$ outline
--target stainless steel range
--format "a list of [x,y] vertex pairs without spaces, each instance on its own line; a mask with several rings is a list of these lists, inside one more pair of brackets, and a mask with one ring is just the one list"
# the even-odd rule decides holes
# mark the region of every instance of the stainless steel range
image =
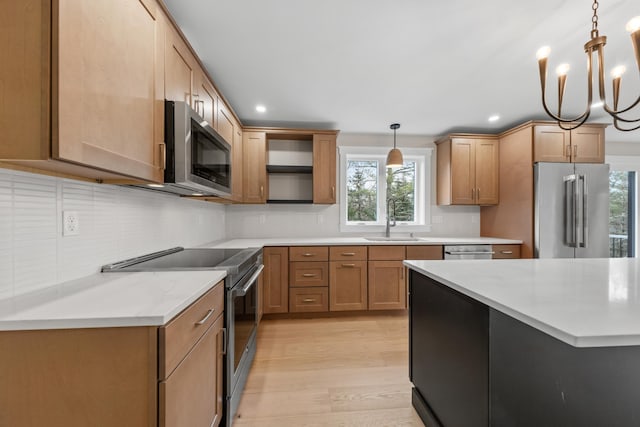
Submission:
[[102,272],[181,271],[204,270],[224,270],[228,273],[225,282],[225,328],[226,332],[225,377],[225,414],[224,425],[231,427],[247,377],[255,355],[257,327],[257,309],[258,293],[257,280],[263,268],[262,259],[262,250],[258,248],[234,249],[200,248],[185,249],[180,247],[170,249],[103,266]]

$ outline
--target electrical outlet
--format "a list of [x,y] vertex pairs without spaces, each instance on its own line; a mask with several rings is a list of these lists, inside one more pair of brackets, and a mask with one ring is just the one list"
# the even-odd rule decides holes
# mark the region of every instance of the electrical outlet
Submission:
[[63,236],[79,235],[80,232],[79,215],[77,211],[63,211]]
[[318,214],[317,217],[317,224],[319,224],[319,225],[324,223],[324,218],[322,214]]
[[261,225],[266,223],[266,216],[263,214],[262,213],[259,217],[259,224],[261,224]]
[[432,223],[435,224],[439,224],[443,222],[443,217],[439,215],[436,215],[432,216]]

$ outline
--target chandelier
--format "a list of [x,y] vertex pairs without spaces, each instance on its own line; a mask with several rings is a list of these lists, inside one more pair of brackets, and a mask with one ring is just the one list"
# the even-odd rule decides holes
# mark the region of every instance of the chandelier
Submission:
[[[640,129],[640,117],[633,119],[622,117],[640,103],[640,95],[635,101],[625,108],[618,108],[622,75],[626,71],[624,66],[617,66],[612,71],[613,109],[608,105],[605,98],[604,54],[603,50],[606,43],[606,36],[600,36],[598,29],[598,1],[594,0],[592,7],[593,11],[591,35],[591,39],[583,46],[587,57],[587,78],[588,94],[587,107],[584,113],[576,117],[570,118],[562,117],[562,102],[569,68],[569,64],[561,64],[556,70],[558,77],[558,114],[553,114],[547,105],[545,92],[546,88],[547,60],[551,50],[547,45],[538,50],[537,55],[542,93],[542,101],[543,107],[547,114],[555,120],[562,129],[569,130],[575,129],[585,123],[591,114],[593,98],[593,56],[597,53],[598,77],[598,91],[599,103],[608,114],[612,117],[615,128],[622,131],[631,131]],[[626,30],[630,32],[637,65],[640,74],[640,16],[636,16],[627,23]]]

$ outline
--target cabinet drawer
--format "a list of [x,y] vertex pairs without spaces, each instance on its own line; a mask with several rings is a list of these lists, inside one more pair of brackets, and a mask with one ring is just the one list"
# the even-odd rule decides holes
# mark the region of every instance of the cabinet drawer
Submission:
[[290,247],[289,251],[289,255],[290,261],[328,261],[328,246],[308,246],[304,247],[300,246],[301,247]]
[[356,260],[363,261],[367,259],[367,246],[334,246],[329,248],[329,259],[332,261],[352,261]]
[[369,246],[369,260],[405,260],[405,246]]
[[492,257],[494,259],[518,259],[521,257],[520,253],[521,245],[515,244],[511,245],[492,245],[492,249],[494,253]]
[[443,245],[420,245],[418,246],[406,246],[406,260],[443,260]]
[[222,358],[218,357],[222,349],[221,332],[224,320],[220,315],[215,322],[187,355],[170,376],[159,383],[159,427],[199,426],[212,426],[220,422],[222,407],[221,402],[215,396],[222,396]]
[[292,288],[289,290],[290,294],[290,313],[303,312],[324,312],[328,311],[328,287],[310,287],[308,288]]
[[289,285],[293,287],[324,286],[328,286],[328,262],[291,262],[289,265],[289,276],[290,280]]
[[213,288],[165,325],[159,328],[159,369],[160,379],[166,379],[199,339],[223,312],[224,294],[224,283],[220,280]]

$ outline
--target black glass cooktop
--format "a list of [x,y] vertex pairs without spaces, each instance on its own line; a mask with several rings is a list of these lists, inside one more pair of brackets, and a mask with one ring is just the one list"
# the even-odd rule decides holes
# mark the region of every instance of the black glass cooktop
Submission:
[[203,248],[189,248],[185,249],[179,247],[103,266],[101,271],[108,272],[173,271],[200,270],[227,270],[231,275],[247,264],[255,261],[260,256],[260,248],[233,249]]

